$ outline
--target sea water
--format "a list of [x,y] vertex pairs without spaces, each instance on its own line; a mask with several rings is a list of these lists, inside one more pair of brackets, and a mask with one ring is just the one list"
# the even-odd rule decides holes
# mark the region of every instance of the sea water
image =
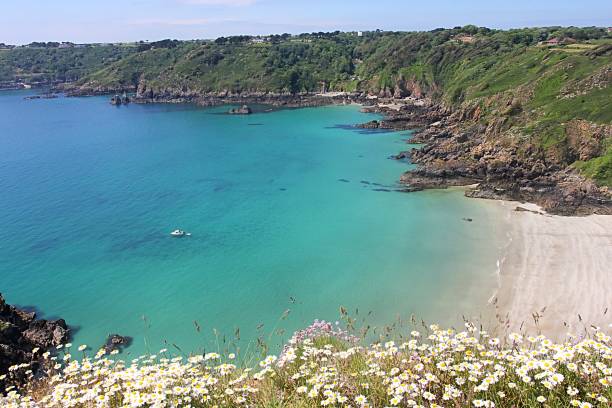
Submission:
[[[243,349],[256,338],[273,334],[282,339],[316,319],[338,320],[341,305],[376,327],[413,314],[428,321],[455,325],[462,317],[482,315],[493,289],[499,245],[498,213],[482,201],[465,198],[459,189],[408,193],[397,192],[397,180],[411,165],[387,157],[411,147],[405,143],[411,133],[359,131],[350,125],[374,119],[376,115],[360,113],[358,105],[264,111],[246,116],[226,115],[228,107],[204,108],[188,105],[147,105],[111,106],[105,97],[24,100],[25,92],[1,92],[0,97],[0,290],[11,304],[35,308],[45,318],[63,317],[73,328],[75,343],[98,348],[111,332],[134,338],[129,353],[140,354],[168,347],[188,353],[222,347],[239,332]],[[169,236],[178,227],[193,234],[180,240]]]

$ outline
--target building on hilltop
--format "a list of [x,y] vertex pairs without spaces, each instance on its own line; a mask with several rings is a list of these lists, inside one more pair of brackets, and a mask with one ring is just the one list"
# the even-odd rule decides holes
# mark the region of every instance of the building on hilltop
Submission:
[[559,38],[555,37],[556,38],[549,39],[545,41],[540,42],[539,45],[555,46],[560,44],[561,42],[561,40]]

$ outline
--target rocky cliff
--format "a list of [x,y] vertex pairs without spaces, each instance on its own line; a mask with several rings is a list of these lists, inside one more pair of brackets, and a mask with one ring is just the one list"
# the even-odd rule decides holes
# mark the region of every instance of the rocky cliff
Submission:
[[411,129],[416,130],[408,143],[422,145],[400,153],[394,158],[399,159],[409,158],[418,167],[405,173],[400,179],[408,191],[478,184],[466,192],[467,196],[481,198],[513,200],[535,202],[551,213],[565,215],[612,214],[612,195],[608,186],[597,185],[593,180],[583,177],[571,163],[577,158],[588,160],[601,154],[605,142],[612,138],[612,125],[601,125],[578,120],[567,123],[567,145],[561,154],[555,149],[546,149],[538,144],[521,139],[504,137],[500,130],[501,123],[496,119],[489,123],[480,121],[480,111],[478,107],[454,111],[441,105],[416,106],[408,104],[397,110],[386,108],[369,108],[385,115],[385,119],[360,125],[366,128]]
[[[70,331],[63,319],[51,320],[37,319],[35,312],[28,312],[7,304],[0,293],[0,392],[4,391],[7,386],[23,384],[28,380],[29,375],[35,375],[45,366],[46,361],[42,356],[47,350],[66,343],[69,339]],[[9,367],[23,365],[29,366],[30,373],[25,370],[9,371]]]

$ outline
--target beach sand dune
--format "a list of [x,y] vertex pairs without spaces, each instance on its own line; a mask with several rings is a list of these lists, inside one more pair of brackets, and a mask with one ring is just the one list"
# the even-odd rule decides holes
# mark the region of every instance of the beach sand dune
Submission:
[[612,290],[612,216],[566,217],[515,211],[516,206],[539,212],[538,206],[504,202],[504,206],[508,208],[507,219],[510,225],[509,232],[510,241],[501,262],[499,271],[500,287],[496,297],[499,315],[507,324],[509,330],[543,334],[557,340],[563,340],[568,332],[579,335],[584,332],[585,326],[595,325],[609,330],[609,325],[612,321]]

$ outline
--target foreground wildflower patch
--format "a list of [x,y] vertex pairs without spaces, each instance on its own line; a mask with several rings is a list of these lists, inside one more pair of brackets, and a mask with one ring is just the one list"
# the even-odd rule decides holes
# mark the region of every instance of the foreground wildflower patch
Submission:
[[610,407],[612,374],[612,350],[610,337],[596,330],[590,338],[556,344],[542,336],[525,338],[513,333],[506,339],[494,338],[467,323],[465,331],[442,330],[434,325],[427,331],[410,333],[411,339],[400,344],[392,341],[362,347],[354,337],[328,323],[316,321],[313,326],[295,334],[279,356],[267,356],[253,368],[239,368],[233,363],[235,355],[224,357],[216,353],[195,356],[169,358],[163,349],[159,355],[146,356],[127,362],[105,356],[103,350],[93,357],[73,361],[68,353],[50,375],[21,394],[13,390],[0,399],[1,407],[195,407],[214,406],[381,407],[571,407]]

